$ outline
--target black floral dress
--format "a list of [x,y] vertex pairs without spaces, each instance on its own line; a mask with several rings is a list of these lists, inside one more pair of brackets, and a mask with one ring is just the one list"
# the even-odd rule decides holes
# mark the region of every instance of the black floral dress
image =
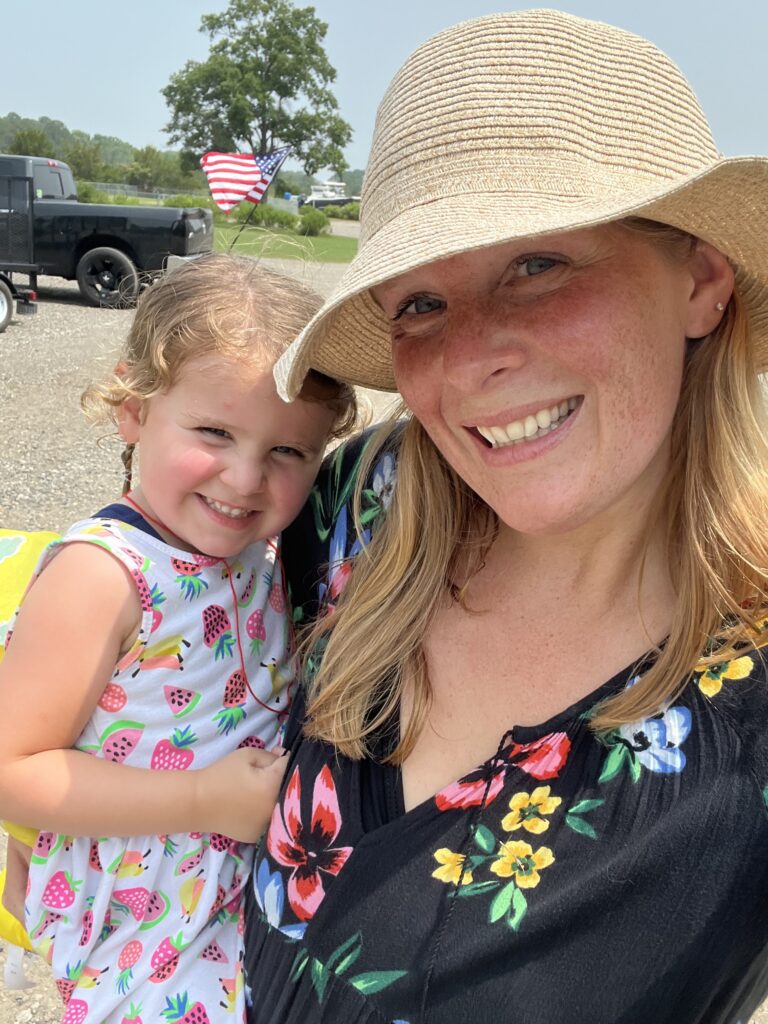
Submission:
[[[286,738],[291,750],[283,791],[257,859],[247,915],[246,962],[251,1024],[461,1024],[499,1022],[514,1024],[744,1024],[768,989],[768,689],[762,657],[753,653],[693,674],[684,691],[664,712],[597,739],[587,725],[596,702],[634,683],[643,669],[636,664],[541,726],[520,728],[500,717],[499,748],[486,763],[406,813],[399,770],[375,760],[354,762],[301,735],[301,697]],[[351,525],[351,497],[364,443],[359,441],[339,450],[325,467],[305,513],[286,539],[285,552],[297,620],[337,598],[359,545]],[[397,466],[394,452],[382,455],[363,494],[366,529],[389,503]]]

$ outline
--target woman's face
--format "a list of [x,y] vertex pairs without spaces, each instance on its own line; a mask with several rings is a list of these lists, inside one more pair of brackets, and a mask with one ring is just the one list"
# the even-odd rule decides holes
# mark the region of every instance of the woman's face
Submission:
[[703,242],[690,254],[674,252],[648,236],[617,224],[508,243],[462,254],[414,270],[374,288],[374,295],[390,320],[395,374],[402,396],[450,464],[513,530],[532,534],[560,533],[576,528],[610,510],[622,514],[657,491],[668,463],[671,425],[680,394],[686,339],[708,335],[722,318],[714,303],[729,301],[733,280],[726,258]]

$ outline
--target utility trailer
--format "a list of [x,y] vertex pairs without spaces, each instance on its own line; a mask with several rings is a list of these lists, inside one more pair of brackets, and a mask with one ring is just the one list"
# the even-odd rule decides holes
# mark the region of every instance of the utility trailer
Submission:
[[[0,334],[4,331],[12,317],[15,303],[17,315],[29,315],[37,312],[37,275],[41,270],[34,260],[33,184],[31,178],[20,176],[0,176]],[[26,285],[18,281],[18,276],[26,278]]]

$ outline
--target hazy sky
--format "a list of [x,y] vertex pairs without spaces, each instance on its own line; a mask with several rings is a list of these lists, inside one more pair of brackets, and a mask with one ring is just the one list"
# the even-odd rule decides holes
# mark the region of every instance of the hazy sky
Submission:
[[[169,116],[160,90],[188,59],[204,60],[208,51],[208,38],[198,31],[201,15],[226,8],[226,0],[135,0],[122,4],[94,4],[92,0],[38,0],[28,8],[18,0],[0,0],[0,115],[13,111],[28,117],[48,116],[62,121],[70,128],[120,137],[137,146],[169,146],[163,128]],[[728,155],[768,153],[766,103],[768,99],[768,0],[736,0],[715,4],[700,0],[572,0],[548,5],[583,16],[611,22],[650,38],[676,60],[693,84],[710,119],[718,145]],[[317,0],[314,6],[319,17],[328,23],[326,50],[338,74],[335,88],[341,114],[354,128],[354,138],[346,152],[351,168],[365,167],[376,107],[391,77],[408,54],[433,33],[468,17],[538,5],[487,0],[357,0]]]

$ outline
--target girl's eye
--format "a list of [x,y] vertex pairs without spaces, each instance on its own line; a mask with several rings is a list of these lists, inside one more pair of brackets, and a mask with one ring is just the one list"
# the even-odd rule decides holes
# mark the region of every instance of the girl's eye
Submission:
[[513,276],[518,277],[530,277],[537,276],[553,268],[561,262],[555,258],[543,256],[524,256],[515,262],[513,270]]
[[303,459],[305,455],[297,449],[291,447],[286,445],[280,445],[275,447],[271,450],[278,454]]
[[418,295],[410,297],[403,302],[398,308],[393,319],[398,321],[404,314],[413,315],[421,315],[430,313],[445,306],[443,300],[433,296],[427,295]]
[[220,428],[210,427],[202,427],[198,429],[203,433],[212,436],[228,439],[230,436],[228,432]]

